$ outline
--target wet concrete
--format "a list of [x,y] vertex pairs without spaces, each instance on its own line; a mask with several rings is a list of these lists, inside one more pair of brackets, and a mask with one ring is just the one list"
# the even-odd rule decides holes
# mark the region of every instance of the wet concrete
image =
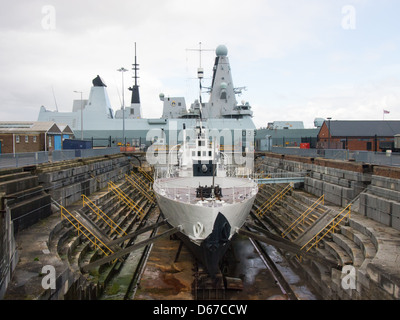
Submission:
[[[252,244],[246,237],[237,235],[231,245],[231,248],[227,254],[228,266],[228,270],[227,275],[234,278],[240,278],[243,283],[243,290],[227,290],[227,298],[233,300],[237,299],[244,300],[264,300],[274,296],[281,297],[282,293],[273,276],[267,268]],[[286,299],[284,296],[282,299]]]
[[[195,272],[195,261],[190,251],[183,245],[178,261],[174,262],[179,246],[179,240],[164,239],[155,243],[142,276],[139,288],[134,298],[138,300],[193,300],[192,286]],[[286,300],[287,298],[282,292],[274,277],[268,269],[249,240],[245,237],[237,235],[232,243],[225,257],[224,270],[226,276],[242,280],[242,290],[225,290],[225,298],[229,300]],[[296,295],[301,299],[315,299],[314,295],[297,275],[291,271],[290,267],[278,253],[269,248],[274,260],[278,263],[282,273],[287,276],[290,284],[295,286]]]
[[[158,241],[154,244],[141,279],[139,287],[134,298],[136,300],[193,300],[191,285],[193,281],[194,267],[195,260],[187,248],[183,246],[177,263],[175,259],[180,244],[180,240],[173,240],[169,238],[165,238]],[[166,231],[167,227],[160,227],[159,233]]]

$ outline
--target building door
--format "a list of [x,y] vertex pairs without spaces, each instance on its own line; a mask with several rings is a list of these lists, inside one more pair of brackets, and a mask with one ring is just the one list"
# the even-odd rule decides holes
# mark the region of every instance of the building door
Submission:
[[1,151],[2,141],[0,141],[0,155],[2,152]]
[[55,135],[54,138],[54,150],[61,150],[61,135]]

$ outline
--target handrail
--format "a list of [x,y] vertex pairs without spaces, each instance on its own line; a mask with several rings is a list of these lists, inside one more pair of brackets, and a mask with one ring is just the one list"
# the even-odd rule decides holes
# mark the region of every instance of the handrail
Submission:
[[147,181],[144,181],[141,176],[137,174],[133,171],[131,171],[130,173],[131,177],[133,175],[135,179],[135,182],[138,182],[142,188],[146,191],[147,188],[151,189],[149,190],[150,192],[152,191],[151,188],[151,181],[149,186],[146,182]]
[[282,236],[283,238],[287,236],[300,222],[302,219],[304,224],[304,219],[312,212],[313,212],[320,203],[324,204],[324,195],[323,195],[318,199],[301,215],[285,230],[282,232]]
[[131,173],[132,174],[136,177],[136,180],[126,174],[125,175],[125,180],[127,180],[131,183],[133,187],[137,188],[151,203],[154,203],[154,196],[149,194],[146,190],[147,187],[148,189],[148,186],[143,186],[143,182],[144,183],[132,170]]
[[[338,214],[330,221],[326,224],[324,228],[319,232],[305,244],[302,246],[301,250],[307,246],[311,241],[315,239],[315,242],[305,251],[307,252],[313,247],[317,244],[329,233],[333,230],[334,233],[335,227],[339,225],[346,216],[350,217],[351,213],[351,204],[350,204]],[[332,222],[332,226],[318,239],[318,235],[326,229]],[[349,211],[341,217],[336,223],[333,222],[343,214],[347,209]]]
[[139,183],[138,183],[132,178],[126,174],[125,173],[125,178],[132,186],[136,188],[152,203],[154,203],[154,199],[141,187]]
[[152,176],[150,175],[145,171],[139,167],[138,166],[138,171],[140,171],[150,182],[154,182],[154,180]]
[[[127,235],[127,234],[124,230],[120,228],[118,224],[116,223],[94,203],[92,202],[93,201],[83,194],[82,195],[83,205],[84,207],[86,203],[87,204],[89,208],[107,224],[111,229],[119,234],[119,236]],[[122,231],[123,234],[120,233],[116,228],[114,228],[112,224],[113,224]],[[107,217],[111,224],[104,218],[104,216]],[[100,215],[100,211],[103,215],[103,216]],[[96,211],[94,208],[98,209],[97,210],[97,213]]]
[[[115,252],[109,248],[104,242],[95,235],[84,225],[65,208],[66,207],[60,206],[61,220],[63,216],[65,218],[75,227],[75,229],[79,232],[77,233],[82,232],[82,233],[90,242],[96,246],[107,256],[109,255],[94,241],[82,230],[79,227],[80,226],[81,226],[89,232],[89,234],[93,236],[95,240],[99,242],[113,254]],[[77,223],[78,223],[78,228],[63,212],[63,210],[67,212],[71,217],[75,219]]]
[[272,196],[267,199],[256,211],[257,215],[267,206],[270,201],[272,201],[273,198],[275,198],[275,196],[279,194],[284,188],[280,189],[276,191],[275,192]]
[[136,210],[137,214],[139,214],[139,215],[142,219],[144,215],[144,212],[142,208],[140,207],[133,201],[128,197],[111,181],[108,184],[108,190],[110,190],[112,191],[129,206],[132,210]]
[[[260,210],[260,207],[257,214],[261,218],[264,214],[264,213],[273,207],[279,200],[283,198],[284,195],[292,189],[292,188],[291,184],[289,184],[282,190],[272,199]],[[262,209],[262,213],[261,211]]]

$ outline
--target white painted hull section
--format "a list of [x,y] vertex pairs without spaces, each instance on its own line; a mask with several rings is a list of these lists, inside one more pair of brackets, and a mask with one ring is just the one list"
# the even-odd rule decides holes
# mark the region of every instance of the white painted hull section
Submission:
[[[157,200],[159,206],[169,224],[175,227],[180,225],[182,228],[182,233],[186,235],[191,241],[198,245],[212,232],[215,220],[219,212],[225,216],[231,227],[229,239],[231,239],[237,228],[241,228],[245,221],[250,211],[256,196],[258,190],[257,186],[254,182],[247,179],[231,178],[224,178],[225,185],[229,185],[233,180],[235,183],[244,181],[248,191],[247,196],[240,199],[239,194],[237,199],[229,202],[214,200],[195,201],[193,196],[190,202],[186,200],[172,199],[171,194],[167,191],[172,191],[176,189],[177,184],[172,181],[169,185],[168,181],[156,181],[153,187]],[[179,178],[178,184],[186,187],[188,183],[191,185],[199,185],[205,181],[197,181],[196,177]],[[233,188],[228,187],[222,187],[223,194],[229,195]],[[241,190],[236,186],[236,193]]]

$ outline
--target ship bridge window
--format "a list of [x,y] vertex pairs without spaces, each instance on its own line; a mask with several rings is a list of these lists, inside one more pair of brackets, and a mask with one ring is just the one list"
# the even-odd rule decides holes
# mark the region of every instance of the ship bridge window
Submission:
[[220,99],[227,99],[227,94],[225,89],[222,89],[220,95]]

